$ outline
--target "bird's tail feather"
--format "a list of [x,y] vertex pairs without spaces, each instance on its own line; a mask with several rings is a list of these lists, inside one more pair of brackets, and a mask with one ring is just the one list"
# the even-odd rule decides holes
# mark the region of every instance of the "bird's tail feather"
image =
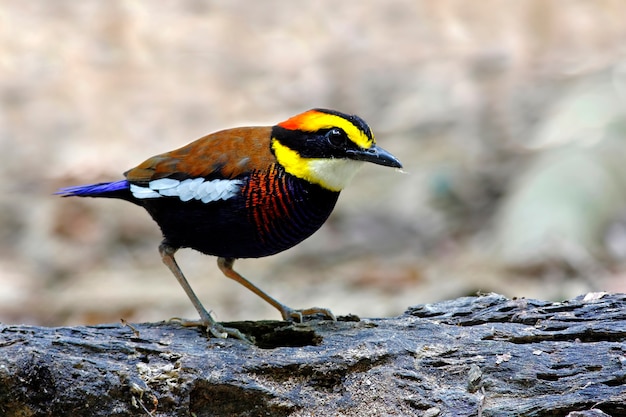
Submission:
[[121,181],[74,186],[59,189],[55,194],[65,197],[75,196],[82,197],[103,197],[112,198],[131,199],[130,186],[127,180],[119,180]]

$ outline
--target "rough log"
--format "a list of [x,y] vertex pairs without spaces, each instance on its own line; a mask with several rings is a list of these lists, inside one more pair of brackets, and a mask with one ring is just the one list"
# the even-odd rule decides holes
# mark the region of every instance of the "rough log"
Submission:
[[0,416],[335,416],[383,416],[387,415],[448,416],[626,416],[626,295],[594,293],[561,303],[509,298],[493,294],[413,307],[400,317],[381,319],[346,317],[337,322],[312,321],[301,324],[278,322],[249,322],[227,323],[256,339],[254,347],[236,340],[207,339],[203,331],[170,323],[121,324],[54,328],[12,325],[0,325]]

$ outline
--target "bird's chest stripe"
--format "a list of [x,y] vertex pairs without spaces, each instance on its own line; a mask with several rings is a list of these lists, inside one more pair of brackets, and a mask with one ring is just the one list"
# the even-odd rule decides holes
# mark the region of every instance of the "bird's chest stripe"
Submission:
[[177,197],[184,202],[192,200],[199,200],[205,203],[221,200],[226,200],[238,194],[243,183],[241,180],[219,179],[209,181],[202,178],[186,179],[181,181],[169,178],[163,178],[155,180],[149,182],[147,187],[131,184],[130,189],[133,196],[138,199],[147,199],[167,197]]
[[252,222],[257,228],[262,241],[274,239],[289,239],[298,232],[303,223],[307,221],[298,210],[298,203],[304,196],[299,196],[298,190],[294,189],[293,185],[289,183],[287,175],[282,169],[275,167],[269,171],[253,173],[243,191],[246,196],[246,208]]

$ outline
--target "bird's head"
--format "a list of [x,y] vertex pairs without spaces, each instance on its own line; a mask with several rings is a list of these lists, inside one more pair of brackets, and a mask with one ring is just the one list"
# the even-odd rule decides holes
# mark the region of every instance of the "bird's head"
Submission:
[[295,116],[273,127],[272,131],[271,148],[279,164],[290,174],[333,191],[341,191],[349,182],[364,162],[397,168],[403,167],[397,158],[376,145],[374,137],[368,125],[360,117],[325,109],[313,109]]

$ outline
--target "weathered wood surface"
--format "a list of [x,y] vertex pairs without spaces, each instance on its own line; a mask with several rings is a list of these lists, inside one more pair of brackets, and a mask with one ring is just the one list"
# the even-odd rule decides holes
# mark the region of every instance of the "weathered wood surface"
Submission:
[[0,325],[0,416],[311,416],[383,416],[387,415],[448,416],[626,416],[626,295],[593,294],[560,303],[521,299],[511,300],[494,294],[414,307],[399,317],[356,321],[314,321],[296,325],[279,322],[229,323],[256,338],[257,347],[234,340],[207,339],[202,331],[169,323],[53,328],[12,325]]

